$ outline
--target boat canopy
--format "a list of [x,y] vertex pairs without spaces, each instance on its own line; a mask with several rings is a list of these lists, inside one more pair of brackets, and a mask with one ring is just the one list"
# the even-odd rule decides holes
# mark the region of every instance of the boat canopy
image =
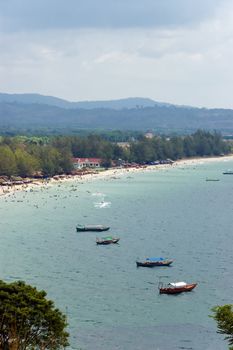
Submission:
[[112,240],[114,238],[112,236],[108,236],[106,237],[102,237],[102,240]]
[[151,258],[146,258],[146,261],[161,261],[166,260],[162,257],[149,257]]
[[168,284],[174,287],[183,287],[187,285],[187,283],[185,282],[176,282],[174,283],[170,283]]

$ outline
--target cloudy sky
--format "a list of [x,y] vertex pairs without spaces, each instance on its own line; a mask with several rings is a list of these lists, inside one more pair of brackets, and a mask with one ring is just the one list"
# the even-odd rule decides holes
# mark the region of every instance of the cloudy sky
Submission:
[[197,106],[233,108],[233,0],[0,0],[0,92],[17,93],[38,93],[60,97],[71,101],[115,99],[129,97],[148,97],[158,101]]

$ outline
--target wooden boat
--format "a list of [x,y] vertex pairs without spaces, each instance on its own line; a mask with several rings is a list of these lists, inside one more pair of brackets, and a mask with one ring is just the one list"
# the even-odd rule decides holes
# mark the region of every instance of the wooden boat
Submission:
[[84,232],[89,231],[100,232],[109,230],[110,227],[101,225],[77,225],[76,228],[77,232]]
[[101,245],[105,245],[118,243],[120,239],[121,238],[111,237],[113,236],[109,236],[107,237],[102,237],[101,239],[97,238],[96,239],[96,244]]
[[159,286],[159,293],[162,294],[176,294],[184,292],[189,292],[193,290],[197,285],[197,283],[193,283],[189,284],[185,282],[182,282],[170,283],[167,285],[163,285],[160,281]]
[[219,179],[215,178],[217,179],[213,178],[206,178],[206,181],[220,181],[220,179]]
[[161,257],[153,257],[151,258],[147,258],[143,261],[136,261],[137,268],[138,267],[140,266],[145,267],[153,267],[164,266],[168,266],[172,264],[173,260],[168,260]]

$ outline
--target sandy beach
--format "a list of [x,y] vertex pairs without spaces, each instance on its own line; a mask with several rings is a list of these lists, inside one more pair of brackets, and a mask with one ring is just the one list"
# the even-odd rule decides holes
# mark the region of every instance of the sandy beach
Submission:
[[97,172],[85,174],[86,175],[70,175],[58,177],[48,179],[44,180],[32,179],[32,182],[28,184],[24,184],[9,186],[0,186],[0,196],[6,196],[19,191],[29,191],[36,187],[45,188],[56,183],[61,183],[69,181],[73,181],[79,183],[87,182],[92,181],[98,179],[106,179],[117,178],[124,175],[129,174],[140,172],[157,171],[168,169],[172,167],[178,167],[195,166],[199,164],[214,162],[224,162],[233,161],[233,155],[229,155],[229,156],[201,158],[195,158],[183,159],[176,161],[172,164],[165,164],[142,166],[138,167],[122,168],[113,168]]

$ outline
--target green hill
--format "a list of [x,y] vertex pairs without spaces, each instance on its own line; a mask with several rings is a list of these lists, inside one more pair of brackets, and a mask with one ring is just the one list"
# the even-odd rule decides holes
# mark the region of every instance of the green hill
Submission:
[[[227,134],[233,134],[233,110],[227,109],[215,109],[197,108],[182,106],[177,106],[164,103],[158,103],[154,101],[152,106],[145,106],[141,102],[148,103],[153,100],[141,99],[131,99],[112,101],[108,101],[110,107],[106,108],[105,102],[98,102],[100,108],[75,108],[72,104],[72,108],[57,106],[57,104],[62,103],[66,104],[73,103],[62,100],[56,98],[37,95],[23,95],[23,100],[21,100],[21,95],[7,95],[8,101],[4,101],[4,94],[0,94],[0,128],[3,130],[47,130],[57,132],[70,132],[80,129],[86,129],[91,130],[95,129],[110,130],[129,130],[142,131],[151,130],[156,132],[167,133],[175,132],[180,134],[192,132],[198,129],[217,130]],[[138,102],[135,107],[129,108],[129,102],[132,104]],[[37,103],[30,103],[32,97],[37,99]],[[10,97],[18,101],[10,101]],[[94,101],[92,107],[96,104]],[[47,103],[43,103],[46,99]]]

